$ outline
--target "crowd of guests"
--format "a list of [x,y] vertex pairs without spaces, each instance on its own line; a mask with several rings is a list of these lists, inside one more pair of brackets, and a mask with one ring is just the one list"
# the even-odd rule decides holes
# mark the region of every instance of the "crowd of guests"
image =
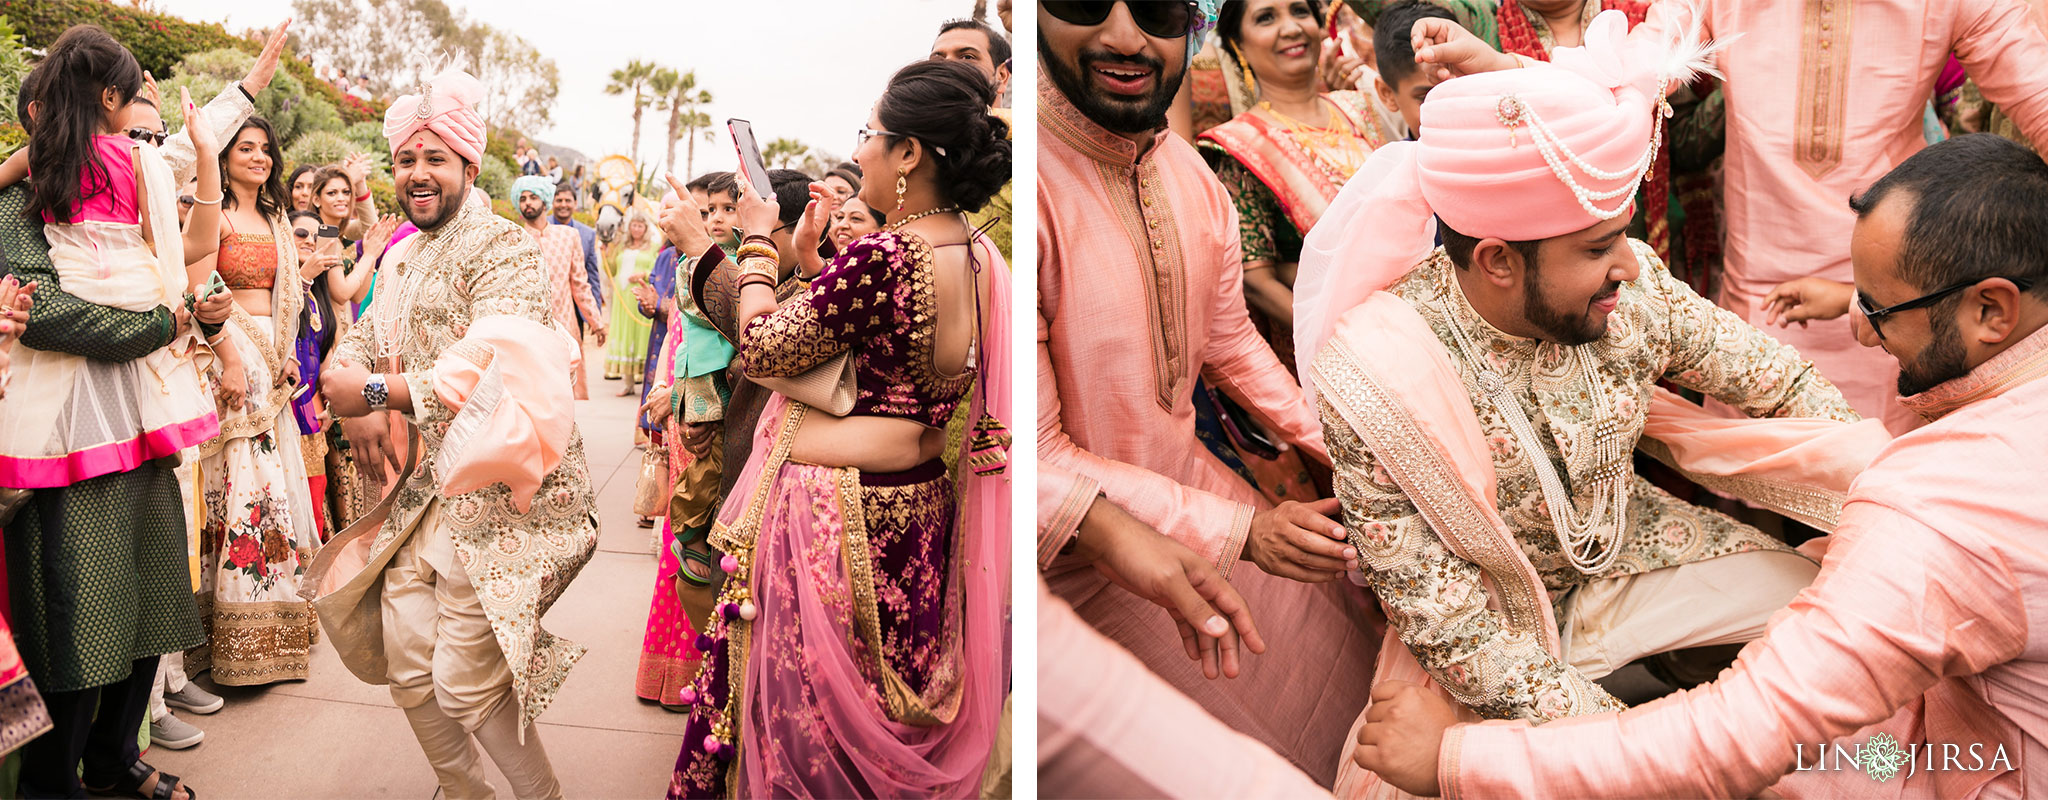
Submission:
[[[947,23],[931,53],[889,78],[849,160],[819,177],[792,170],[668,179],[659,208],[631,209],[609,242],[575,218],[584,186],[521,140],[508,222],[474,184],[483,142],[476,80],[453,69],[393,104],[386,128],[399,208],[381,210],[372,198],[368,153],[330,164],[288,164],[275,130],[254,111],[283,50],[281,26],[248,74],[209,102],[161,97],[122,44],[92,25],[67,30],[23,83],[21,109],[31,143],[0,169],[0,335],[10,359],[0,379],[0,505],[6,526],[11,635],[0,637],[1,751],[22,748],[21,795],[66,798],[87,790],[166,799],[198,796],[185,780],[142,762],[137,737],[173,750],[199,744],[205,734],[174,712],[213,713],[224,703],[192,680],[250,687],[309,678],[312,646],[330,640],[358,675],[380,670],[450,796],[486,795],[473,740],[525,796],[562,796],[533,723],[583,649],[537,624],[595,547],[595,499],[570,405],[603,379],[643,401],[631,431],[647,452],[636,510],[660,549],[637,694],[689,718],[671,796],[973,794],[1004,773],[995,735],[1006,714],[1010,275],[1002,250],[975,221],[1009,185],[1008,41],[983,22]],[[845,541],[845,571],[825,575],[801,566],[820,543]],[[185,128],[171,133],[158,108],[180,102]]]
[[[1954,742],[1983,752],[1978,767],[1901,771],[1909,794],[2018,794],[2039,786],[2037,704],[2005,690],[2040,674],[2023,606],[2041,565],[2026,538],[2048,515],[2023,486],[2043,475],[2017,455],[2038,446],[2041,403],[2048,168],[2028,144],[2048,138],[2047,19],[2016,0],[1786,4],[1610,0],[1210,0],[1039,5],[1039,790],[1050,796],[1755,795],[1869,791],[1811,768],[1813,744]],[[1931,478],[1968,460],[1969,482]]]

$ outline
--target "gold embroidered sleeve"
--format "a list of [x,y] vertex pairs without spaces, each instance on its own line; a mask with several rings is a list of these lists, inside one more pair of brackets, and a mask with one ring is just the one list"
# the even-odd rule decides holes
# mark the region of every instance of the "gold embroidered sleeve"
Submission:
[[1861,419],[1832,383],[1823,378],[1813,363],[1743,319],[1697,295],[1689,286],[1673,277],[1646,244],[1631,240],[1643,265],[1639,282],[1664,310],[1663,329],[1669,338],[1669,359],[1663,376],[1681,386],[1697,390],[1739,409],[1752,418],[1779,417],[1816,417],[1855,422]]
[[1626,706],[1577,671],[1549,654],[1538,637],[1509,629],[1499,613],[1488,608],[1489,593],[1478,566],[1457,556],[1434,532],[1361,439],[1325,399],[1320,401],[1327,445],[1335,466],[1334,481],[1350,543],[1358,550],[1367,582],[1381,601],[1399,637],[1424,668],[1461,703],[1485,718],[1545,721],[1570,716],[1622,709]]
[[792,377],[828,360],[889,327],[894,322],[895,276],[899,269],[911,269],[909,264],[897,265],[897,252],[863,239],[834,259],[801,297],[780,306],[776,311],[756,318],[741,333],[740,347],[748,374],[766,377]]
[[527,234],[516,228],[507,227],[490,238],[476,258],[464,267],[464,281],[470,306],[468,317],[471,321],[494,315],[511,315],[543,324],[552,324],[547,281],[539,250]]
[[366,310],[364,317],[358,324],[352,325],[336,345],[334,352],[336,356],[372,369],[376,369],[376,354],[378,350],[374,312]]

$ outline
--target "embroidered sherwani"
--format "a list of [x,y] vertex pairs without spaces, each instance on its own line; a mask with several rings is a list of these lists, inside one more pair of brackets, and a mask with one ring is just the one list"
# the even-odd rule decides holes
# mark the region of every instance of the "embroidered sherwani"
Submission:
[[[1725,170],[1726,271],[1720,305],[1762,326],[1764,297],[1779,283],[1808,275],[1853,283],[1848,244],[1856,217],[1845,202],[1927,144],[1922,131],[1923,110],[1951,53],[1960,60],[1985,97],[2005,111],[2032,142],[2048,141],[2048,40],[2022,0],[1714,0],[1702,4],[1707,37],[1732,41],[1717,62],[1725,74],[1727,132]],[[1920,423],[1896,403],[1897,363],[1880,350],[1858,346],[1847,317],[1770,331],[1813,360],[1864,415],[1882,417],[1895,433]],[[1684,16],[1668,3],[1657,3],[1639,33],[1665,37]]]
[[[1757,417],[1793,416],[1857,420],[1839,393],[1797,353],[1705,301],[1668,273],[1645,244],[1631,240],[1641,267],[1639,279],[1623,285],[1605,337],[1578,350],[1595,360],[1589,383],[1567,347],[1504,334],[1479,317],[1466,300],[1442,248],[1391,290],[1419,314],[1455,365],[1491,456],[1499,515],[1540,580],[1543,597],[1499,588],[1502,580],[1448,545],[1389,474],[1414,468],[1388,459],[1409,457],[1369,448],[1338,406],[1365,407],[1360,380],[1345,380],[1371,352],[1354,352],[1339,335],[1316,362],[1331,391],[1319,395],[1346,525],[1367,575],[1403,642],[1432,678],[1481,717],[1544,720],[1623,707],[1613,696],[1510,624],[1500,608],[1528,602],[1558,604],[1553,617],[1572,632],[1570,599],[1599,583],[1737,554],[1786,549],[1776,541],[1719,513],[1683,503],[1637,476],[1630,476],[1626,532],[1614,563],[1599,575],[1585,575],[1568,561],[1559,543],[1531,457],[1546,458],[1557,471],[1582,514],[1595,506],[1590,487],[1600,437],[1623,437],[1631,452],[1644,427],[1653,384],[1661,379],[1704,392]],[[1478,382],[1477,372],[1462,353],[1451,328],[1456,325],[1512,390],[1543,451],[1529,454]],[[1767,601],[1753,616],[1756,631],[1773,608]],[[1797,592],[1801,582],[1774,596],[1778,605]],[[1769,594],[1761,577],[1743,593]],[[1683,597],[1664,602],[1697,603],[1709,598]]]
[[[2048,792],[2048,649],[2048,609],[2048,555],[2038,540],[2048,525],[2048,474],[2039,455],[2048,443],[2048,334],[2039,330],[1966,375],[1903,401],[1935,421],[1897,439],[1858,477],[1827,547],[1819,577],[1715,683],[1622,714],[1593,716],[1532,728],[1507,722],[1452,728],[1443,739],[1439,771],[1445,796],[1753,796],[1768,785],[1787,796],[2021,797]],[[1832,747],[1868,753],[1878,733],[1891,735],[1912,760],[1891,759],[1899,780],[1875,781],[1853,766],[1838,772]],[[1926,748],[1958,746],[1956,769]],[[1825,771],[1814,771],[1824,742],[1832,742]]]
[[[379,296],[379,303],[409,309],[395,354],[410,391],[421,440],[418,471],[398,491],[394,506],[370,549],[369,566],[378,570],[408,538],[445,536],[452,540],[454,557],[473,585],[510,672],[523,727],[542,714],[585,648],[541,629],[540,620],[594,552],[598,535],[594,494],[579,433],[573,433],[558,466],[543,479],[528,511],[520,513],[506,484],[500,483],[443,499],[433,465],[455,415],[440,400],[433,383],[435,361],[459,344],[473,321],[501,313],[545,325],[553,322],[550,301],[566,284],[548,280],[532,238],[515,224],[484,211],[466,207],[437,230],[422,232],[405,260],[393,268],[399,279]],[[327,624],[350,670],[368,682],[384,683],[386,662],[381,638]],[[352,328],[336,348],[338,355],[360,364],[383,366],[387,332],[376,315]],[[431,510],[440,531],[419,529]],[[330,621],[326,596],[321,603],[323,623]],[[375,609],[376,590],[362,598]]]
[[1237,569],[1254,512],[1270,506],[1260,493],[1210,454],[1195,436],[1194,386],[1199,376],[1229,394],[1281,439],[1320,457],[1323,437],[1295,383],[1251,325],[1243,299],[1237,221],[1228,196],[1190,144],[1163,133],[1147,151],[1089,121],[1047,80],[1040,80],[1038,381],[1040,463],[1096,480],[1113,503],[1212,561],[1256,609],[1270,651],[1249,657],[1242,675],[1233,681],[1209,682],[1184,654],[1176,634],[1156,607],[1115,588],[1087,565],[1054,562],[1047,582],[1088,621],[1231,727],[1267,743],[1322,782],[1330,780],[1345,728],[1364,705],[1375,642],[1368,599],[1342,582],[1309,585],[1267,575],[1254,566]]

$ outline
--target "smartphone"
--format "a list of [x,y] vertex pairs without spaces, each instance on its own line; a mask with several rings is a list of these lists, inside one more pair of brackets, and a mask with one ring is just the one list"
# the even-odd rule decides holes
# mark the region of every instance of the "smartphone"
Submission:
[[768,177],[768,171],[755,138],[749,121],[737,118],[728,120],[728,126],[735,143],[741,166],[746,178],[752,182],[758,196],[764,198],[774,198],[771,182]]
[[331,225],[322,225],[317,232],[317,236],[322,238],[337,239],[341,238],[341,232],[339,227]]

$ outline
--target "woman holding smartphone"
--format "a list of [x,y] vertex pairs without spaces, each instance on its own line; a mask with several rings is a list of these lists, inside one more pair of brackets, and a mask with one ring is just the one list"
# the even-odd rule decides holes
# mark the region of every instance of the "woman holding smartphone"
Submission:
[[[719,285],[694,294],[709,319],[739,347],[749,378],[777,390],[753,434],[754,448],[710,535],[727,574],[709,632],[698,639],[709,657],[684,699],[692,708],[669,797],[970,797],[978,795],[1007,684],[1003,611],[1007,604],[1008,506],[1007,452],[1009,275],[998,250],[966,222],[1010,177],[1008,124],[988,113],[995,91],[981,71],[960,61],[923,61],[897,72],[860,133],[861,198],[895,222],[854,242],[826,265],[814,248],[838,198],[822,183],[811,184],[811,202],[798,221],[791,255],[804,273],[820,275],[801,295],[777,306],[780,254],[767,235],[748,234],[731,262],[711,244],[693,200],[681,188],[668,200],[662,223],[683,250],[706,254],[692,281]],[[740,182],[741,228],[762,233],[776,229],[781,208],[744,179]],[[850,371],[847,408],[796,386],[815,370],[836,373]],[[832,568],[810,568],[816,553],[831,553]]]

